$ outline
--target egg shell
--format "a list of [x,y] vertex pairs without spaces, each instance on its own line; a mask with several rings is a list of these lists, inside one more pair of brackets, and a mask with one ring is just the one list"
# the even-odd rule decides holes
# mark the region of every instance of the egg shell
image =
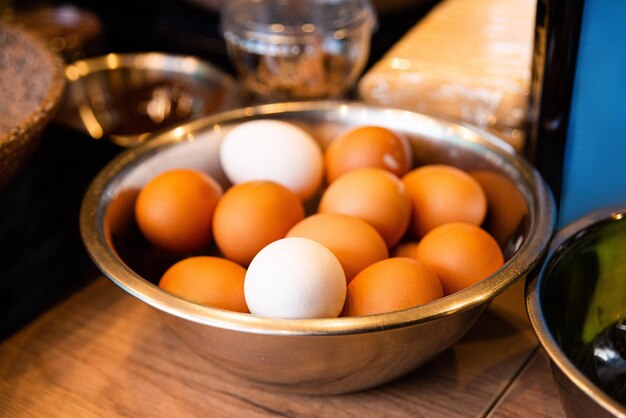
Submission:
[[411,213],[411,206],[409,198],[402,183],[398,177],[387,171],[376,168],[363,168],[350,171],[340,177],[328,186],[321,198],[318,213],[338,213],[359,218],[367,222],[379,232],[385,241],[388,247],[394,246],[402,237],[406,231],[410,221]]
[[246,270],[234,262],[219,257],[203,256],[196,256],[179,261],[168,269],[163,275],[159,283],[159,287],[184,299],[208,306],[244,313],[249,312],[244,298],[244,282]]
[[425,235],[419,242],[416,253],[417,259],[431,268],[437,275],[441,281],[446,295],[460,291],[481,281],[499,269],[504,263],[504,258],[502,252],[495,239],[486,231],[479,227],[472,224],[457,222],[453,222],[436,227]]
[[347,298],[342,316],[359,316],[384,313],[405,309],[420,305],[443,297],[443,289],[440,281],[434,272],[424,264],[412,258],[396,257],[380,261],[371,265],[358,274],[348,286]]
[[305,214],[303,203],[294,192],[277,183],[269,181],[253,181],[236,185],[227,190],[216,206],[213,218],[213,229],[214,239],[218,248],[224,256],[246,267],[261,249],[273,241],[283,238],[292,227],[304,218]]
[[407,257],[415,259],[417,258],[416,254],[417,250],[418,242],[414,241],[406,241],[398,244],[391,252],[393,257]]
[[224,137],[220,147],[220,162],[226,175],[232,183],[236,184],[256,180],[267,180],[279,183],[293,191],[303,200],[308,200],[318,191],[323,180],[323,156],[319,144],[306,131],[288,122],[267,119],[244,122],[234,127]]
[[273,242],[261,250],[251,262],[245,277],[244,289],[246,301],[251,313],[259,316],[288,319],[325,318],[337,317],[341,312],[346,297],[346,280],[340,263],[330,250],[318,242],[306,238],[290,237]]
[[348,130],[342,134],[329,144],[324,153],[327,182],[330,183],[350,170],[361,168],[379,168],[389,171],[399,177],[408,172],[412,165],[413,155],[407,138],[402,134],[380,126],[362,126]]
[[486,196],[477,180],[464,171],[456,167],[442,164],[433,164],[419,167],[406,174],[402,179],[412,203],[412,214],[411,231],[415,237],[421,237],[429,231],[438,226],[450,222],[465,222],[480,225],[484,220],[487,210],[487,203]]
[[187,253],[200,250],[209,245],[212,238],[212,218],[216,205],[222,194],[222,188],[214,179],[202,172],[189,169],[175,169],[160,174],[147,183],[138,194],[135,204],[135,218],[139,228],[145,237],[153,244],[163,249],[178,253]]
[[495,172],[482,170],[477,170],[468,173],[477,180],[486,194],[487,202],[487,214],[483,225],[498,242],[503,247],[508,244],[510,239],[517,236],[519,229],[528,213],[528,207],[520,191],[512,181],[501,174]]
[[341,263],[348,283],[358,273],[369,265],[388,257],[388,250],[385,242],[378,232],[366,222],[358,218],[341,214],[323,213],[309,216],[298,223],[287,233],[287,237],[300,237],[312,239],[322,244],[332,251]]

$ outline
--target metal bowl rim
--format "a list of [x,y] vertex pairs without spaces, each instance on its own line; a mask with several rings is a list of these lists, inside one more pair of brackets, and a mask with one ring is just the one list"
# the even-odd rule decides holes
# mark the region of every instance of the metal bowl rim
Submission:
[[541,308],[541,288],[547,274],[558,256],[564,252],[573,242],[577,238],[608,223],[621,220],[626,216],[626,207],[611,207],[596,210],[570,223],[557,232],[551,243],[547,256],[537,275],[527,287],[526,306],[531,324],[540,343],[548,354],[551,360],[567,378],[589,397],[607,411],[616,416],[626,416],[626,408],[602,390],[579,370],[562,350],[548,326]]
[[[315,101],[307,102],[276,103],[232,110],[197,120],[157,135],[142,146],[127,150],[114,159],[96,176],[85,195],[80,215],[80,227],[83,241],[91,258],[107,277],[130,294],[158,309],[194,322],[226,329],[258,334],[311,336],[356,334],[379,331],[409,326],[445,317],[480,305],[488,301],[520,279],[536,266],[545,252],[552,234],[556,218],[554,201],[542,178],[524,159],[498,137],[473,127],[457,124],[410,111],[356,102]],[[530,187],[535,187],[534,201],[529,202],[530,230],[528,236],[516,254],[500,269],[489,277],[471,287],[427,304],[395,312],[360,317],[290,320],[265,318],[203,306],[183,300],[162,290],[133,272],[119,260],[112,249],[105,244],[102,227],[98,223],[107,202],[102,202],[101,198],[126,166],[139,156],[155,152],[162,146],[170,146],[184,139],[179,130],[193,131],[201,127],[208,127],[221,123],[281,113],[311,111],[336,112],[341,106],[357,109],[403,113],[434,121],[482,140],[485,147],[490,147],[500,155],[516,165]]]

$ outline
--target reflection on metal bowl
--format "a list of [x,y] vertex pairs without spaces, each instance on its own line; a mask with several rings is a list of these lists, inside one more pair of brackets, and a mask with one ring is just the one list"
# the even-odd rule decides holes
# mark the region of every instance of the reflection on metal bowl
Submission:
[[[532,325],[542,345],[551,358],[554,379],[560,391],[563,408],[569,417],[626,417],[626,405],[618,403],[618,397],[626,397],[626,347],[625,340],[626,334],[619,321],[626,322],[626,255],[626,208],[609,208],[596,211],[574,222],[560,230],[553,241],[546,261],[538,275],[527,284],[527,308]],[[621,353],[606,339],[607,330],[621,330]]]
[[77,61],[67,66],[66,75],[69,81],[67,94],[57,119],[61,123],[86,132],[95,139],[107,136],[120,146],[135,146],[143,142],[148,134],[240,105],[240,90],[233,78],[206,62],[194,57],[170,55],[159,53],[139,53],[135,54],[110,54],[100,57]]
[[[539,261],[549,241],[555,222],[554,203],[541,178],[512,148],[489,134],[411,112],[345,102],[301,102],[274,104],[235,110],[199,120],[156,136],[143,146],[127,150],[100,172],[85,196],[81,213],[81,232],[88,252],[104,274],[126,291],[162,312],[163,320],[200,355],[239,376],[275,390],[313,394],[337,394],[373,387],[407,373],[453,345],[467,332],[492,298],[525,276]],[[203,170],[228,187],[218,159],[220,141],[228,130],[242,122],[261,117],[288,121],[306,129],[324,147],[340,133],[351,127],[367,124],[383,126],[405,133],[411,142],[416,164],[447,163],[469,170],[490,173],[492,198],[498,199],[513,189],[520,199],[508,199],[508,205],[520,205],[507,211],[507,203],[495,205],[491,220],[505,249],[506,264],[487,279],[467,289],[427,304],[396,312],[368,316],[325,319],[288,320],[272,319],[221,310],[188,302],[163,291],[155,285],[163,272],[174,260],[148,244],[138,232],[133,215],[134,202],[139,189],[157,173],[182,165]]]

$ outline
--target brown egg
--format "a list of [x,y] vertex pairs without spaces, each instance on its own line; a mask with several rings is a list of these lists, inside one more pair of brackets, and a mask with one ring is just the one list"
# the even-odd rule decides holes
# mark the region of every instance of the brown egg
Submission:
[[409,224],[411,213],[411,205],[402,183],[396,176],[384,170],[376,168],[353,169],[330,184],[322,196],[318,212],[323,213],[338,213],[357,217],[367,222],[379,232],[389,248],[395,245],[404,234]]
[[487,230],[491,233],[501,246],[505,246],[510,239],[515,236],[528,212],[528,207],[521,193],[512,181],[501,174],[489,171],[480,170],[482,171],[473,171],[469,173],[477,180],[486,194],[488,210],[484,225]]
[[159,287],[186,300],[213,307],[239,312],[249,313],[244,296],[244,281],[246,270],[238,264],[222,258],[206,256],[197,256],[182,260],[170,267],[164,274],[159,283]]
[[417,259],[431,268],[437,275],[441,281],[446,295],[462,290],[486,278],[500,268],[504,263],[504,258],[501,250],[494,238],[487,232],[479,227],[468,223],[453,222],[436,227],[424,236],[417,247]]
[[416,259],[416,255],[417,247],[419,243],[412,241],[405,241],[407,242],[402,242],[397,245],[391,252],[393,257],[406,257]]
[[483,222],[487,209],[487,203],[485,194],[480,185],[475,179],[463,170],[449,165],[434,164],[420,167],[409,172],[402,179],[412,203],[413,211],[411,230],[416,237],[420,237],[437,226],[450,222],[464,222],[479,225]]
[[222,189],[215,180],[202,172],[188,169],[179,169],[166,172],[157,176],[142,188],[135,203],[135,217],[140,230],[149,241],[155,245],[166,250],[179,253],[184,253],[196,251],[208,246],[211,240],[211,229],[213,212],[222,193]]
[[401,257],[384,260],[371,265],[357,275],[349,284],[346,301],[342,316],[359,316],[391,312],[417,306],[443,297],[442,285],[434,272],[422,263],[414,259]]
[[129,236],[135,224],[134,210],[138,194],[140,189],[125,189],[116,195],[111,200],[103,220],[103,230],[105,238],[110,246],[114,248],[114,235],[118,235]]
[[348,284],[355,275],[368,266],[388,257],[388,250],[385,242],[378,232],[371,226],[361,219],[346,215],[329,213],[311,215],[297,224],[287,233],[287,237],[299,237],[312,239],[324,245],[337,257],[345,273]]
[[350,170],[361,168],[379,168],[389,171],[399,177],[403,176],[412,166],[412,152],[408,141],[404,135],[383,127],[373,126],[364,126],[349,130],[337,138],[326,148],[324,156],[327,180],[330,183]]
[[296,194],[282,185],[268,181],[253,181],[236,185],[227,190],[216,207],[213,219],[214,240],[224,256],[246,267],[261,249],[273,241],[283,238],[294,225],[303,219],[305,214],[302,202]]

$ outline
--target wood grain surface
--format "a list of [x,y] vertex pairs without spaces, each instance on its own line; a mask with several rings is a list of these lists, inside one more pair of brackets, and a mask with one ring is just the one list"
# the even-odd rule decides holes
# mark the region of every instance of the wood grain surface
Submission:
[[54,308],[0,345],[0,417],[36,417],[51,416],[74,417],[192,417],[277,416],[300,417],[394,417],[417,416],[439,417],[498,416],[523,416],[529,400],[544,402],[546,416],[556,416],[560,409],[557,399],[545,395],[542,388],[552,386],[545,362],[528,362],[538,346],[524,313],[522,285],[516,286],[496,299],[471,330],[459,343],[419,369],[393,382],[370,390],[339,396],[315,397],[283,394],[259,389],[231,375],[196,355],[161,322],[155,310],[132,297],[101,276],[91,284]]
[[549,358],[543,349],[538,348],[521,372],[518,378],[513,381],[510,387],[489,416],[489,418],[503,418],[526,417],[565,418],[560,402],[557,388],[553,383],[550,369]]

